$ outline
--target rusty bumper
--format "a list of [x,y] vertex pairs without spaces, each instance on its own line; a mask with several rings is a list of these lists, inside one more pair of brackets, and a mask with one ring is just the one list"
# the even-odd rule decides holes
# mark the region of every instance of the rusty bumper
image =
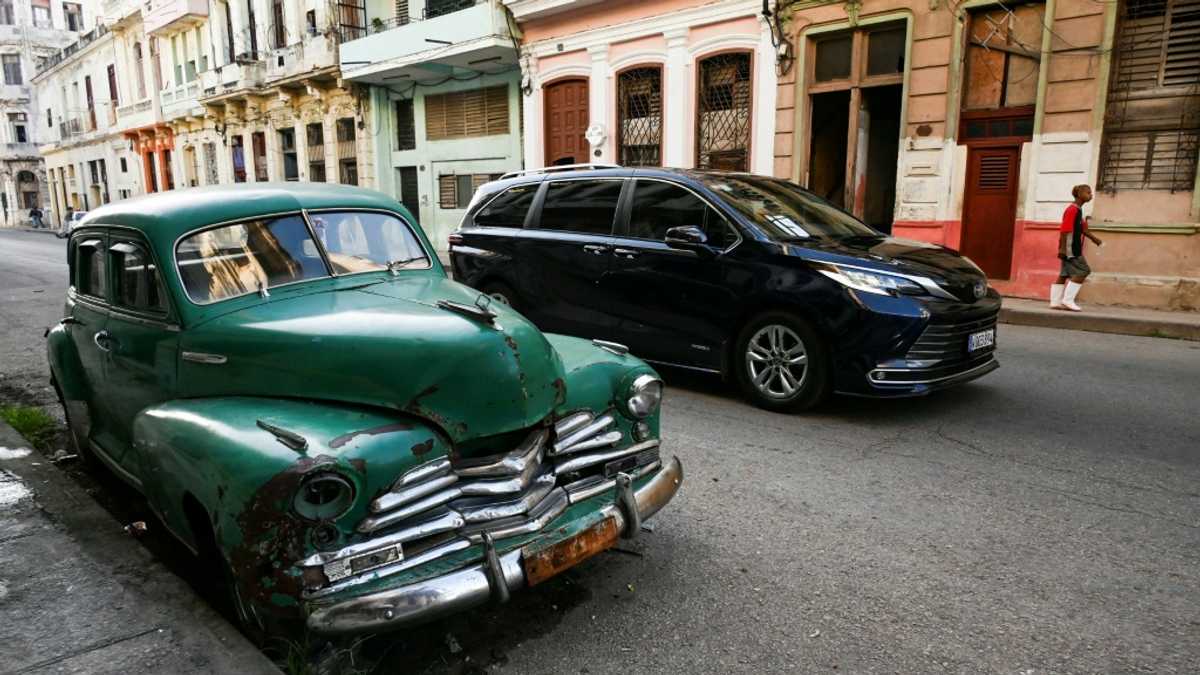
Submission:
[[[310,613],[307,622],[309,629],[320,634],[344,634],[387,630],[428,621],[486,603],[491,598],[505,600],[509,593],[527,586],[521,548],[498,556],[490,545],[483,563],[420,582],[318,607]],[[602,514],[614,520],[619,532],[625,537],[634,536],[642,521],[652,516],[674,497],[683,479],[682,465],[677,457],[673,457],[640,489],[627,491],[625,500],[620,498],[602,509]],[[635,512],[630,502],[637,503]]]

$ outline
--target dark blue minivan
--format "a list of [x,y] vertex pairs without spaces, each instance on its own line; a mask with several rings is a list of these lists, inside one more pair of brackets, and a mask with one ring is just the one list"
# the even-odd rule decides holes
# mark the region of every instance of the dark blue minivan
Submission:
[[756,404],[775,411],[811,408],[832,392],[870,396],[914,396],[971,380],[998,368],[994,353],[1000,298],[973,261],[943,246],[884,236],[837,207],[787,181],[744,173],[592,166],[548,168],[509,175],[480,187],[458,231],[450,236],[450,256],[456,278],[521,311],[542,329],[619,344],[648,361],[722,374],[734,380]]

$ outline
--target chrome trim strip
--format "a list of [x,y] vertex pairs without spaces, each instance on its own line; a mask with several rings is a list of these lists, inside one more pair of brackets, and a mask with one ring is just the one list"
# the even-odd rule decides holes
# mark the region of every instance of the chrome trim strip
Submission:
[[141,492],[143,491],[143,483],[139,478],[115,461],[107,450],[98,442],[94,438],[89,438],[88,442],[97,457],[101,459],[106,466],[124,480]]
[[694,371],[715,374],[720,374],[723,372],[719,369],[715,369],[685,365],[672,362],[643,358],[646,362]]
[[619,356],[623,356],[629,354],[629,348],[625,345],[615,342],[597,339],[592,339],[592,344],[599,348]]
[[419,501],[407,505],[397,510],[376,516],[371,516],[363,519],[357,527],[358,532],[367,533],[377,530],[446,503],[463,495],[460,487],[456,486],[427,497]]
[[660,443],[656,438],[610,452],[571,457],[555,463],[555,473],[560,475],[570,473],[585,468],[658,447]]
[[498,477],[520,475],[526,470],[530,462],[540,461],[538,455],[548,436],[547,431],[541,431],[531,435],[515,449],[496,460],[487,463],[455,467],[454,473],[463,478],[484,477]]
[[464,524],[463,518],[454,512],[450,511],[438,517],[382,537],[344,547],[336,551],[316,553],[298,563],[302,566],[313,566],[324,565],[338,560],[389,547],[393,545],[456,529]]
[[[877,380],[872,377],[870,371],[868,374],[868,380],[873,384],[887,386],[903,386],[923,384],[932,384],[969,375],[997,363],[994,356],[983,363],[970,369],[942,377],[924,380],[909,380],[899,381]],[[871,372],[880,371],[886,372],[909,373],[914,371],[903,369],[874,368]]]
[[555,423],[555,428],[556,436],[560,438],[565,436],[578,429],[582,426],[592,421],[595,417],[593,413],[589,411],[581,411],[570,415],[561,419]]
[[563,438],[559,438],[554,445],[552,455],[566,454],[572,451],[572,446],[601,432],[613,424],[615,420],[611,414],[605,413],[592,422]]
[[377,513],[393,509],[448,487],[459,481],[457,475],[451,473],[399,490],[394,490],[377,498],[371,502],[370,508],[372,512]]
[[519,516],[528,512],[543,501],[548,494],[555,488],[556,476],[548,473],[539,477],[533,483],[530,490],[516,500],[505,502],[489,502],[475,507],[450,505],[456,508],[464,521],[469,524],[483,523],[503,518]]
[[[612,489],[615,485],[615,479],[605,479],[594,476],[564,486],[572,504],[575,504]],[[636,480],[660,468],[662,464],[659,459],[645,466],[636,469],[629,474]]]
[[478,543],[482,541],[482,537],[485,532],[497,539],[502,539],[522,534],[527,534],[541,530],[565,511],[571,505],[565,490],[556,487],[530,513],[530,518],[524,522],[509,526],[492,529],[485,526],[480,528],[477,533],[463,532],[472,543]]
[[443,457],[418,466],[407,471],[398,479],[393,483],[392,490],[424,480],[447,472],[451,469],[451,464],[448,458]]
[[622,431],[614,430],[580,442],[572,446],[562,453],[556,453],[556,456],[564,454],[581,452],[587,450],[611,446],[619,442],[623,437]]
[[221,365],[227,363],[227,359],[226,355],[198,352],[184,351],[180,353],[182,360],[200,364],[217,365]]
[[442,545],[432,548],[417,555],[394,564],[372,570],[365,575],[351,577],[322,589],[303,592],[302,597],[306,599],[319,598],[343,591],[384,576],[394,574],[468,548],[472,545],[470,541],[463,539],[454,539]]

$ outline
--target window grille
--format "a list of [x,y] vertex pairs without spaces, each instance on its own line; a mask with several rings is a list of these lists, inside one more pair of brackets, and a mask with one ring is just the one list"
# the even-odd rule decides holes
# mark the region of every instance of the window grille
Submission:
[[662,116],[662,71],[658,66],[636,68],[621,73],[618,82],[618,139],[620,163],[626,166],[661,166]]
[[751,57],[749,51],[714,55],[699,62],[696,137],[696,167],[705,169],[748,170],[751,122]]

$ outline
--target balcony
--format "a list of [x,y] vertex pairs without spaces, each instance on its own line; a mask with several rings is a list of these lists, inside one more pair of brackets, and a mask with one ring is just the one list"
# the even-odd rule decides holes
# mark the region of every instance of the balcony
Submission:
[[0,144],[0,159],[8,160],[12,159],[35,158],[40,157],[37,145],[33,143],[26,142],[24,143],[6,143]]
[[199,101],[201,90],[200,79],[182,85],[165,89],[160,92],[160,96],[162,115],[165,120],[169,120],[184,117],[199,115],[203,113],[203,108]]
[[161,121],[161,110],[156,101],[151,97],[135,103],[118,107],[116,113],[119,127],[124,130],[135,129],[154,125]]
[[510,9],[514,17],[518,22],[536,18],[538,19],[567,11],[575,10],[592,5],[597,4],[603,0],[503,0],[503,4]]
[[269,50],[266,55],[265,66],[265,77],[268,82],[297,78],[305,74],[337,66],[336,44],[333,40],[318,32],[304,34],[300,40]]
[[111,27],[116,26],[124,26],[136,20],[140,15],[144,4],[143,0],[100,0],[100,11],[103,22]]
[[517,63],[504,11],[497,0],[486,0],[473,4],[471,0],[428,0],[421,17],[406,16],[372,19],[369,26],[364,28],[342,27],[341,66],[344,79],[381,84],[387,79],[391,85],[397,79],[424,80],[445,78],[459,70],[470,72],[495,72]]
[[149,12],[145,13],[143,19],[145,32],[152,35],[162,36],[192,27],[201,25],[208,17],[208,0],[151,0]]

